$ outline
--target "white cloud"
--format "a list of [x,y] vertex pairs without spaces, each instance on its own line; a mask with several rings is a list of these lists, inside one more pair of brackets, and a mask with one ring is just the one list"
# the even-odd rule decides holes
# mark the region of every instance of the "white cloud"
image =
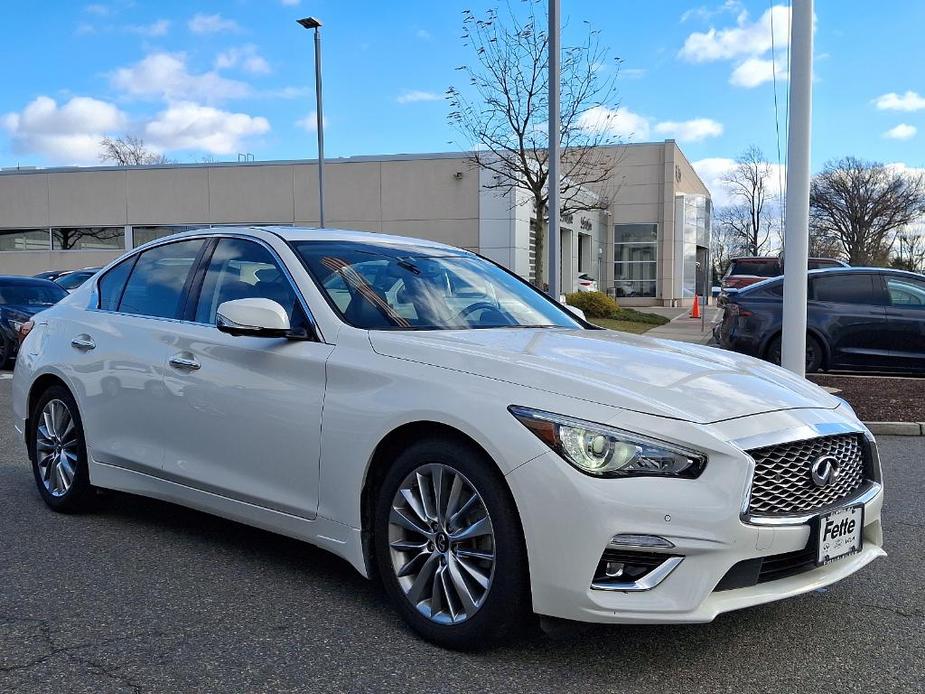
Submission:
[[894,110],[911,112],[925,109],[925,97],[921,96],[915,91],[910,90],[901,95],[893,92],[882,95],[874,100],[877,110]]
[[300,0],[281,0],[281,4],[285,6],[296,6],[300,4]]
[[651,128],[649,119],[622,106],[612,110],[604,105],[590,108],[579,116],[578,124],[580,128],[589,132],[613,135],[624,139],[637,141],[648,139]]
[[786,67],[783,63],[782,55],[776,60],[752,57],[747,59],[735,68],[730,76],[729,83],[735,86],[752,88],[771,81],[775,76],[779,80],[786,80],[788,76]]
[[109,14],[109,9],[107,6],[100,4],[90,4],[84,7],[84,11],[90,14],[98,16],[105,16]]
[[127,121],[126,117],[114,104],[87,97],[74,97],[60,107],[55,100],[46,96],[38,96],[19,113],[9,113],[2,117],[0,124],[9,132],[13,150],[17,152],[42,154],[54,163],[75,164],[98,163],[99,142],[107,134],[124,127]]
[[915,136],[917,132],[917,127],[907,124],[901,123],[883,133],[883,137],[890,139],[903,140],[909,139]]
[[133,25],[125,27],[127,31],[149,37],[159,37],[164,36],[168,33],[171,23],[168,19],[160,19],[146,25]]
[[904,174],[912,177],[925,176],[925,168],[919,168],[910,166],[902,162],[893,162],[893,163],[884,164],[886,168],[897,173]]
[[772,49],[771,32],[773,22],[775,48],[783,49],[789,44],[789,9],[783,5],[777,5],[765,11],[757,21],[751,23],[748,13],[744,11],[739,14],[736,27],[718,30],[712,27],[707,32],[695,32],[689,35],[679,53],[679,57],[692,63],[701,63],[722,60],[730,60],[747,56],[759,56]]
[[620,68],[619,72],[619,76],[628,79],[639,79],[645,77],[648,71],[646,68]]
[[[317,132],[317,111],[311,111],[309,114],[295,122],[297,126],[311,133]],[[323,124],[326,130],[328,126],[328,120],[327,116],[322,116]]]
[[[693,167],[706,186],[710,190],[714,207],[718,208],[727,206],[735,202],[730,193],[729,186],[722,179],[736,166],[736,162],[733,158],[719,157],[713,157],[692,162]],[[786,181],[785,168],[775,163],[767,163],[771,173],[767,180],[770,196],[780,195],[785,188]]]
[[218,13],[209,15],[202,13],[196,13],[188,22],[188,27],[190,31],[197,34],[224,33],[236,32],[240,31],[239,25],[233,20],[224,18]]
[[742,11],[743,7],[739,0],[726,0],[722,5],[712,7],[702,6],[696,7],[685,11],[680,18],[680,22],[683,23],[691,19],[703,21],[707,21],[718,15],[726,13],[738,13]]
[[395,99],[400,104],[420,102],[438,101],[444,98],[439,94],[434,92],[419,90],[406,90]]
[[212,71],[196,74],[190,72],[187,67],[185,53],[154,53],[147,56],[135,65],[118,69],[111,75],[111,81],[114,87],[131,96],[147,98],[162,98],[170,100],[188,100],[212,102],[247,96],[252,92],[248,84],[238,81],[225,78]]
[[415,32],[415,36],[420,39],[426,41],[431,41],[432,37],[431,33],[425,29],[419,29]]
[[244,71],[251,74],[267,74],[271,72],[270,64],[259,53],[255,45],[249,44],[241,47],[234,47],[220,53],[217,57],[215,63],[216,69],[225,69],[239,67]]
[[160,150],[202,150],[215,154],[229,154],[243,150],[242,142],[247,138],[264,134],[271,129],[267,118],[241,113],[233,113],[192,102],[180,102],[172,104],[144,126],[144,140]]
[[722,135],[724,127],[720,122],[707,118],[699,118],[685,121],[667,121],[656,124],[654,129],[655,133],[684,141],[693,142]]

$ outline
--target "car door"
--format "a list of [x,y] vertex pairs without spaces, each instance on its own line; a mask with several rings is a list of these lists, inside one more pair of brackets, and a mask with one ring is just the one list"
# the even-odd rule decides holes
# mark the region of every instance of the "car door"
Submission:
[[[325,363],[334,346],[319,342],[290,276],[275,253],[261,241],[240,237],[217,238],[200,270],[186,310],[186,321],[178,325],[170,340],[165,379],[167,432],[163,474],[169,479],[216,494],[312,519],[317,511],[321,421],[325,382]],[[216,310],[222,302],[251,297],[270,298],[287,309],[293,329],[291,338],[231,336],[216,329]]]
[[808,306],[808,324],[818,329],[828,343],[830,351],[830,365],[837,367],[882,367],[889,364],[892,358],[887,329],[886,313],[879,283],[875,284],[876,277],[873,273],[843,272],[822,272],[813,276],[810,285],[810,300]]
[[895,360],[894,365],[898,368],[925,369],[925,281],[912,275],[882,274],[889,303],[887,310],[888,326],[891,350]]
[[98,281],[94,307],[83,312],[81,321],[63,326],[73,355],[68,364],[74,381],[80,384],[78,393],[90,454],[95,461],[147,473],[161,473],[165,431],[160,413],[164,400],[163,377],[169,342],[176,326],[187,282],[205,241],[200,238],[163,244],[127,258],[106,272]]

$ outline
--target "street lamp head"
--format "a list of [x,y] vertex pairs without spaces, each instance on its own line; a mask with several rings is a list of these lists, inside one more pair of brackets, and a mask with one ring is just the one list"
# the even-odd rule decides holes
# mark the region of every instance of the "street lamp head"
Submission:
[[317,29],[322,26],[322,22],[318,19],[314,17],[305,17],[307,18],[298,19],[297,23],[307,29]]

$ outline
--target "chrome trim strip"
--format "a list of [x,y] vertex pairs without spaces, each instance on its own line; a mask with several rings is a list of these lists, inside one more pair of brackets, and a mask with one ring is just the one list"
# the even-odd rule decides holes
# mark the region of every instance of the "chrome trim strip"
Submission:
[[683,560],[679,555],[667,558],[664,562],[637,581],[620,583],[608,583],[594,582],[590,585],[592,590],[616,592],[641,592],[653,589],[666,579]]
[[866,430],[862,427],[845,422],[828,422],[802,425],[733,440],[729,442],[744,452],[749,450],[776,445],[793,443],[819,437],[843,434],[866,434]]
[[[772,516],[762,516],[742,514],[741,518],[746,524],[764,526],[784,526],[803,525],[818,516],[839,508],[861,504],[865,505],[873,500],[882,491],[882,487],[878,482],[868,481],[861,489],[859,495],[852,498],[841,500],[828,506],[817,509],[810,513]],[[747,501],[745,507],[747,510]]]
[[[121,256],[98,272],[93,287],[94,297],[98,304],[98,281],[111,267],[132,256],[159,246],[182,241],[201,239],[206,240],[228,238],[236,238],[255,242],[267,249],[277,262],[295,294],[319,343],[325,343],[321,330],[308,304],[289,269],[275,248],[264,239],[239,231],[230,230],[210,231],[191,230],[180,235],[174,235],[153,240]],[[96,306],[89,306],[86,310],[119,315],[128,315],[137,317],[171,321],[184,324],[215,327],[209,324],[172,318],[139,315],[101,309]],[[265,229],[257,227],[248,227],[268,233]]]
[[[670,549],[675,548],[675,544],[668,540],[660,536],[649,534],[645,535],[626,533],[622,533],[614,536],[607,547],[617,549],[633,548],[640,549]],[[652,544],[639,543],[631,541],[631,538],[640,538],[643,537],[653,538],[659,542]],[[622,537],[624,541],[620,541]]]

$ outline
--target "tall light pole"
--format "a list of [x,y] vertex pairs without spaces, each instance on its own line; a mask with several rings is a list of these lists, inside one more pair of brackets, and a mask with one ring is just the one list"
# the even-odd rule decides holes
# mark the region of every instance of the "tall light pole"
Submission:
[[320,33],[321,21],[313,17],[307,17],[296,21],[305,28],[314,30],[315,81],[316,97],[316,125],[318,144],[318,169],[319,191],[319,217],[320,227],[325,227],[324,203],[324,145],[323,122],[322,82],[321,45]]
[[805,362],[807,307],[808,242],[812,92],[813,0],[793,0],[791,22],[791,60],[789,125],[784,260],[784,288],[781,363],[786,369],[805,377]]
[[560,0],[549,0],[548,16],[549,26],[549,107],[548,130],[549,147],[548,156],[548,253],[547,273],[548,277],[548,294],[557,302],[560,297],[560,266],[561,262],[560,245],[560,211],[561,207],[559,166],[560,160]]

